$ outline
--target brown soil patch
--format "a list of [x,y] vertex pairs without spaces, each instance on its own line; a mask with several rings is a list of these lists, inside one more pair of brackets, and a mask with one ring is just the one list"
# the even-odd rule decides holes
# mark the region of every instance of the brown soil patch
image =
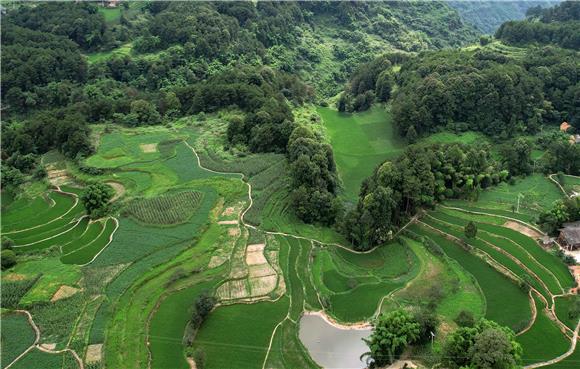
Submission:
[[189,365],[190,369],[197,369],[195,361],[191,357],[187,357],[186,359]]
[[107,184],[113,188],[115,192],[115,194],[111,199],[110,201],[112,202],[123,196],[126,192],[126,190],[124,186],[119,182],[113,181],[109,181],[105,183]]
[[251,278],[249,278],[249,282],[251,286],[252,292],[252,296],[260,296],[265,295],[273,291],[276,287],[278,278],[277,279],[277,275],[270,275],[270,276]]
[[249,266],[249,276],[252,277],[261,277],[276,274],[275,270],[268,264],[260,264],[262,265],[257,265]]
[[92,344],[87,347],[87,350],[85,358],[85,362],[87,363],[91,363],[100,362],[102,358],[102,348],[103,344]]
[[234,207],[228,207],[220,214],[223,216],[229,216],[233,214],[235,210]]
[[245,260],[247,265],[249,266],[267,264],[267,261],[262,251],[258,251],[256,252],[248,252],[247,251]]
[[62,285],[55,293],[51,298],[51,302],[52,302],[69,297],[75,294],[80,291],[78,288],[70,287],[71,286]]
[[514,221],[506,221],[503,225],[503,226],[519,232],[529,237],[536,239],[537,239],[543,236],[537,231],[531,228]]
[[246,249],[246,252],[250,253],[251,252],[261,252],[264,250],[265,246],[265,244],[250,244],[252,245],[248,245]]
[[54,350],[56,347],[56,343],[44,343],[40,345],[43,348],[49,350]]
[[55,186],[59,186],[66,183],[70,181],[70,177],[69,177],[66,169],[54,169],[48,168],[47,173],[47,177],[50,183]]
[[218,221],[218,224],[223,225],[229,225],[238,224],[238,220],[224,220],[222,221]]
[[212,257],[209,262],[208,267],[209,268],[214,268],[219,266],[223,264],[227,259],[226,257],[215,255],[217,256],[212,256]]
[[228,235],[232,237],[238,237],[240,235],[240,231],[239,228],[229,228],[228,231]]
[[157,143],[153,143],[151,144],[140,144],[139,146],[143,153],[152,153],[157,152]]
[[26,276],[26,275],[15,273],[10,273],[3,276],[3,280],[8,281],[21,281],[27,279]]
[[388,369],[399,369],[408,368],[413,369],[417,368],[417,365],[412,362],[413,361],[407,360],[398,360],[389,366],[385,368]]

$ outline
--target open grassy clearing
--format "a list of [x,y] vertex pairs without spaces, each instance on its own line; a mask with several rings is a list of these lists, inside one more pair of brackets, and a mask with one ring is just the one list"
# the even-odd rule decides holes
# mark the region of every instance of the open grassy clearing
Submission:
[[1,315],[2,325],[0,344],[2,363],[3,367],[10,363],[27,349],[34,343],[36,336],[34,331],[30,325],[25,314],[8,314],[6,313]]
[[432,144],[436,143],[441,144],[456,143],[460,143],[468,145],[476,143],[480,144],[485,142],[489,142],[488,138],[484,135],[478,132],[469,131],[462,133],[442,132],[433,134],[428,136],[424,138],[419,141],[420,144]]
[[385,160],[394,158],[404,148],[400,138],[396,137],[391,121],[391,112],[380,106],[375,106],[366,112],[349,114],[350,113],[341,113],[333,109],[321,107],[317,109],[323,120],[329,136],[338,170],[341,179],[344,187],[344,194],[347,200],[355,201],[358,195],[361,183],[366,178],[371,175],[376,166]]
[[229,368],[233,369],[238,368],[242,369],[261,368],[275,327],[287,315],[289,304],[289,298],[284,297],[274,302],[262,302],[251,304],[240,304],[218,307],[207,319],[199,331],[194,342],[194,349],[201,349],[205,353],[206,359],[205,368],[212,369]]
[[534,294],[534,298],[538,312],[536,319],[530,330],[517,337],[517,341],[523,346],[523,355],[522,359],[525,364],[529,364],[549,360],[554,358],[562,354],[568,350],[570,346],[570,340],[561,332],[559,326],[546,315],[545,308],[545,304]]
[[496,270],[482,259],[466,250],[460,245],[446,238],[426,227],[417,225],[413,225],[408,228],[419,235],[429,238],[441,247],[449,258],[453,259],[465,270],[474,276],[485,298],[485,307],[486,305],[485,317],[504,325],[508,326],[517,331],[526,325],[529,321],[531,317],[531,309],[527,294],[521,289],[511,280]]

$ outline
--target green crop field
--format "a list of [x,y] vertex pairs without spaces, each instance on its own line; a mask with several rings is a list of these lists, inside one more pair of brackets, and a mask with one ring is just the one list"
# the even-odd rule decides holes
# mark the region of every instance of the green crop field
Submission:
[[400,143],[401,139],[396,137],[391,122],[391,113],[384,108],[376,106],[367,112],[350,114],[336,111],[329,108],[318,108],[318,112],[322,118],[331,142],[340,177],[344,187],[344,196],[351,201],[355,201],[358,195],[361,183],[366,178],[371,175],[377,165],[388,159],[392,159],[401,152],[404,145]]
[[486,318],[496,321],[501,324],[509,326],[513,329],[521,327],[529,321],[531,317],[531,310],[528,298],[525,292],[520,289],[515,283],[497,271],[483,260],[476,256],[465,250],[459,245],[441,236],[437,233],[425,227],[413,225],[409,228],[417,234],[428,237],[438,244],[445,252],[447,256],[456,261],[467,271],[474,276],[486,300]]
[[523,358],[524,363],[533,363],[548,360],[556,357],[567,351],[570,346],[570,340],[565,337],[561,332],[559,327],[548,317],[544,311],[545,305],[536,295],[534,298],[538,311],[536,319],[530,330],[517,337],[517,341],[522,345],[524,351]]
[[134,200],[127,206],[126,210],[127,214],[139,221],[148,224],[157,224],[166,225],[184,223],[195,211],[201,202],[202,192],[188,191],[173,194],[169,194],[152,198]]
[[567,296],[559,296],[556,298],[555,309],[556,314],[559,320],[566,324],[570,329],[574,330],[579,322],[580,316],[571,309],[575,303],[578,305],[580,297],[573,295]]
[[266,356],[267,348],[276,325],[283,320],[287,313],[289,304],[289,299],[285,297],[275,302],[263,302],[252,304],[242,304],[220,307],[213,312],[199,331],[194,342],[194,349],[201,349],[206,355],[205,368],[241,368],[246,369],[261,368]]
[[152,367],[158,369],[188,369],[189,367],[183,354],[184,347],[180,345],[183,341],[178,338],[182,337],[192,313],[192,303],[204,290],[210,290],[213,286],[213,282],[204,282],[196,285],[190,288],[186,288],[172,294],[162,301],[151,321],[149,331],[149,338],[152,361]]
[[1,314],[2,326],[0,345],[3,367],[10,363],[15,359],[33,344],[35,340],[35,333],[30,325],[26,316],[22,314]]

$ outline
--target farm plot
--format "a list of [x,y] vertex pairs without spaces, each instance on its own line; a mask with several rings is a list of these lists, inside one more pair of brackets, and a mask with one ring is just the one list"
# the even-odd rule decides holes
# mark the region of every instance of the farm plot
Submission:
[[535,363],[552,359],[566,352],[570,346],[570,341],[560,330],[557,324],[548,317],[545,304],[536,296],[534,296],[535,303],[538,311],[536,319],[530,330],[517,337],[517,341],[522,345],[523,351],[523,355],[522,359],[524,363]]
[[113,218],[108,218],[98,236],[88,243],[79,248],[76,248],[71,252],[62,256],[61,261],[65,264],[71,264],[84,265],[92,261],[111,241],[114,233],[118,226],[117,220]]
[[555,312],[559,320],[563,322],[566,326],[573,330],[575,329],[580,319],[580,314],[579,314],[577,306],[580,306],[580,296],[576,295],[570,295],[566,296],[558,296],[555,301]]
[[[52,191],[44,198],[40,197],[35,199],[24,202],[17,201],[3,211],[2,228],[4,234],[24,238],[28,237],[36,233],[28,229],[39,227],[56,220],[70,213],[77,214],[81,210],[76,206],[78,201],[76,196],[56,191]],[[19,232],[24,234],[19,236]]]
[[177,193],[164,195],[151,198],[137,199],[132,201],[127,205],[126,214],[140,222],[147,224],[158,225],[171,225],[180,224],[188,220],[194,213],[199,206],[201,202],[203,194],[197,191],[186,191]]
[[527,294],[517,286],[515,282],[496,270],[482,259],[468,251],[458,244],[444,237],[438,233],[425,226],[413,225],[408,228],[416,234],[429,238],[442,248],[448,257],[454,260],[465,270],[474,276],[485,298],[486,307],[485,314],[486,318],[493,320],[503,325],[508,326],[517,331],[526,326],[531,317],[531,308]]
[[[549,290],[553,294],[558,294],[563,292],[559,281],[553,273],[552,270],[563,266],[566,273],[564,264],[537,246],[534,241],[519,233],[503,227],[485,224],[476,222],[479,230],[477,237],[490,244],[500,248],[516,258],[544,282]],[[433,212],[428,214],[436,219],[455,226],[461,227],[465,227],[468,221],[438,212]],[[562,282],[570,286],[572,282],[572,277],[568,271],[569,278],[564,279],[566,275],[562,274]],[[527,240],[531,241],[527,248],[522,246],[522,243],[527,244]],[[518,239],[521,243],[516,242]],[[530,250],[535,253],[533,255]]]
[[32,345],[35,341],[36,335],[29,323],[26,315],[22,314],[11,313],[11,314],[6,313],[1,315],[2,325],[0,345],[3,367],[10,363]]
[[[516,276],[521,280],[525,280],[533,287],[542,293],[549,302],[551,299],[549,290],[542,284],[542,280],[536,279],[534,274],[528,270],[513,257],[507,252],[503,252],[492,244],[484,241],[479,237],[465,241],[467,244],[480,252],[484,252],[505,268]],[[464,239],[463,228],[455,224],[445,222],[433,217],[429,216],[422,219],[422,222],[443,232],[459,239]]]
[[400,153],[404,145],[397,139],[392,125],[390,112],[381,106],[376,106],[366,112],[350,114],[346,113],[341,113],[335,110],[321,107],[317,109],[323,120],[328,133],[333,150],[339,174],[343,184],[345,198],[351,201],[356,201],[362,181],[371,175],[376,166],[385,160],[393,158]]
[[56,354],[48,353],[41,351],[38,349],[34,349],[16,362],[9,368],[14,369],[23,369],[38,368],[47,369],[78,368],[78,363],[70,352],[67,351],[62,353]]
[[299,338],[297,333],[299,329],[298,324],[286,319],[278,328],[274,336],[266,364],[266,368],[285,368],[289,369],[300,368],[318,368],[319,366],[313,362],[309,355],[305,351]]
[[534,174],[522,179],[518,179],[514,185],[503,183],[497,186],[482,191],[476,204],[480,207],[494,209],[498,209],[519,212],[534,216],[540,211],[550,208],[553,202],[562,198],[561,192],[556,185],[543,175],[539,174]]
[[[326,308],[329,314],[341,321],[350,322],[357,322],[373,317],[382,299],[389,294],[417,276],[421,267],[421,263],[416,254],[409,248],[397,243],[392,243],[380,247],[370,253],[360,254],[339,248],[332,247],[318,248],[314,249],[312,255],[312,280],[321,297],[322,301],[326,301]],[[351,301],[358,301],[354,306]]]
[[234,369],[238,368],[243,369],[262,368],[275,326],[284,319],[288,311],[289,297],[283,297],[275,302],[261,302],[253,304],[238,304],[218,307],[207,319],[198,332],[193,345],[193,350],[201,350],[206,356],[205,368],[212,369],[230,368]]
[[152,364],[152,368],[159,369],[188,369],[189,365],[185,359],[184,352],[185,346],[180,338],[183,336],[192,314],[193,302],[200,294],[207,290],[212,290],[216,283],[211,282],[203,282],[191,287],[180,290],[171,294],[161,302],[154,314],[149,327],[149,339]]

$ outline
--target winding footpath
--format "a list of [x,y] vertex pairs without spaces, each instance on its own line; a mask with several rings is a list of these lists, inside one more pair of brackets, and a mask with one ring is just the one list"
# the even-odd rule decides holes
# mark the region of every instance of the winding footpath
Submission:
[[31,314],[26,310],[15,310],[16,313],[23,314],[27,316],[29,323],[35,332],[35,339],[32,345],[30,346],[3,369],[8,369],[14,365],[17,361],[23,357],[28,353],[34,349],[37,349],[46,353],[53,354],[61,354],[66,352],[70,352],[73,356],[79,367],[79,369],[84,369],[84,363],[75,351],[69,348],[67,348],[60,350],[54,350],[43,347],[39,344],[40,339],[41,335],[38,327],[35,323]]

